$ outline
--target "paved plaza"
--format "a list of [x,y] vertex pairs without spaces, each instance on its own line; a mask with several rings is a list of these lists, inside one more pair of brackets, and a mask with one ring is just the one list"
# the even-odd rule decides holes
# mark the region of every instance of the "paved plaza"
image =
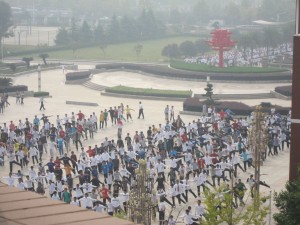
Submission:
[[[9,97],[10,106],[6,108],[3,115],[0,115],[0,120],[1,126],[4,122],[9,123],[12,119],[15,123],[20,119],[25,120],[26,117],[31,121],[36,114],[40,119],[43,113],[48,116],[54,116],[50,119],[53,123],[57,115],[63,117],[66,112],[69,116],[73,112],[78,113],[79,109],[86,115],[90,115],[94,111],[99,118],[100,110],[107,109],[112,106],[117,106],[121,104],[128,105],[136,111],[132,113],[134,122],[124,123],[123,134],[130,133],[131,135],[136,131],[142,131],[146,132],[149,126],[154,125],[158,126],[159,123],[164,123],[164,109],[166,105],[173,105],[175,109],[175,118],[182,109],[182,102],[175,101],[142,100],[144,107],[145,119],[137,119],[138,113],[138,104],[140,100],[134,99],[126,99],[102,96],[99,92],[89,89],[80,85],[65,85],[65,74],[60,70],[42,72],[42,91],[48,91],[52,97],[45,99],[45,111],[39,111],[39,98],[29,97],[24,100],[24,105],[15,104],[15,98]],[[91,81],[106,86],[124,85],[128,86],[164,89],[170,89],[183,90],[190,89],[197,93],[202,93],[206,83],[202,82],[169,80],[161,78],[151,77],[134,73],[122,72],[117,72],[109,73],[105,72],[94,76]],[[263,193],[268,194],[270,190],[275,191],[279,191],[284,187],[285,183],[288,179],[289,157],[289,150],[279,151],[279,156],[268,157],[261,169],[263,175],[261,179],[270,185],[271,190],[264,187],[260,188]],[[215,93],[268,93],[277,86],[287,84],[280,84],[276,83],[268,84],[249,84],[241,83],[233,84],[227,83],[223,84],[219,83],[214,84],[212,80],[215,89]],[[99,131],[94,135],[94,139],[89,139],[83,142],[85,149],[90,145],[100,144],[106,136],[110,139],[117,139],[117,128],[110,125],[107,128]],[[29,90],[37,91],[38,86],[37,73],[20,76],[14,79],[14,84],[19,85],[27,85]],[[291,102],[277,99],[261,99],[257,100],[243,100],[242,102],[253,106],[263,102],[270,102],[278,105],[290,107]],[[74,101],[98,103],[98,107],[88,106],[67,105],[66,101]],[[7,176],[9,170],[7,162],[5,167],[0,167],[0,177]],[[196,116],[181,115],[184,122],[190,122],[197,119]],[[246,178],[250,175],[250,171],[246,173],[240,173],[239,176],[245,183]],[[45,154],[43,158],[43,162],[48,162],[50,156]],[[79,66],[79,69],[92,68],[88,65]],[[174,211],[174,216],[177,216],[178,209]],[[196,203],[191,201],[187,204],[192,205]],[[72,150],[76,150],[74,145],[72,145]],[[19,167],[15,166],[14,171]],[[28,170],[25,167],[24,172]],[[274,205],[272,210],[275,210]]]

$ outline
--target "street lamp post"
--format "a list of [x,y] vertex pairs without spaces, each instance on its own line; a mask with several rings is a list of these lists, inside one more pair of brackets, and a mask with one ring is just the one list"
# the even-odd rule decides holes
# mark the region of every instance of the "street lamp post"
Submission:
[[42,66],[38,65],[38,91],[41,92],[41,67]]

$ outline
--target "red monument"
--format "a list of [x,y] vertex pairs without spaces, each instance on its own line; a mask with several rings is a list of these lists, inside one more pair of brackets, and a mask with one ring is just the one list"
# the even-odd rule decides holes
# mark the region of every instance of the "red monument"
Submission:
[[212,35],[212,39],[208,41],[208,44],[213,48],[211,49],[219,51],[219,67],[223,68],[224,67],[224,63],[223,52],[226,51],[230,50],[235,44],[236,42],[232,40],[231,39],[230,37],[232,33],[227,30],[221,29],[217,29],[211,33]]

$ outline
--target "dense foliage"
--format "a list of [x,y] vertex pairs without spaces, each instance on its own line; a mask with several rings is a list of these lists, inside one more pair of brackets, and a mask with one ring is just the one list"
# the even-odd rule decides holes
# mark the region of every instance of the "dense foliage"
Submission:
[[299,178],[294,181],[289,181],[287,182],[285,187],[286,189],[281,191],[280,193],[275,193],[275,197],[274,198],[276,207],[278,208],[279,212],[279,213],[274,214],[274,218],[278,225],[299,225],[300,223],[300,171],[299,169],[299,173],[298,177]]

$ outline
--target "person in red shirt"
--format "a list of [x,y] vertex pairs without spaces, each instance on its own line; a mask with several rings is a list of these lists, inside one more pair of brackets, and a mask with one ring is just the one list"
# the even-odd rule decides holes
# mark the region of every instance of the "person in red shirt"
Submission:
[[222,121],[225,117],[225,113],[222,108],[221,111],[220,110],[219,114]]
[[59,133],[60,138],[64,139],[65,137],[65,132],[62,128]]
[[86,152],[86,154],[87,152],[90,158],[94,156],[95,156],[95,152],[91,147],[90,145],[89,148]]
[[236,130],[239,128],[239,125],[235,119],[234,122],[232,123],[232,127],[235,131]]
[[104,185],[106,184],[102,184],[102,188],[100,190],[99,188],[99,192],[100,196],[104,199],[103,200],[104,205],[106,205],[106,201],[109,197],[110,190]]
[[213,152],[213,153],[210,154],[210,157],[212,158],[212,162],[214,166],[217,162],[218,164],[218,155],[215,149]]
[[204,161],[203,156],[201,156],[198,160],[198,168],[201,173],[204,168],[205,170],[205,159]]
[[187,139],[187,135],[185,131],[184,134],[181,135],[182,143],[183,143],[187,142],[188,138]]
[[13,122],[14,121],[10,121],[9,129],[13,131],[15,131],[16,128]]
[[80,121],[84,119],[85,116],[84,115],[81,111],[80,109],[78,115],[77,113],[78,118]]

